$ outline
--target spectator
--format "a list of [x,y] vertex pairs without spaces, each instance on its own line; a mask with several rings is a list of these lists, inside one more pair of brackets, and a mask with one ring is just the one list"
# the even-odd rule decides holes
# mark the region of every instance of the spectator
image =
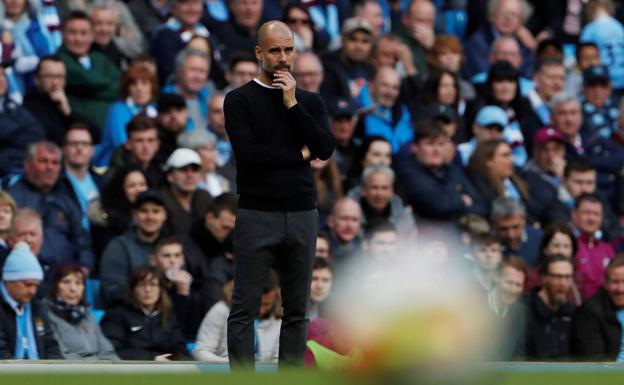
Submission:
[[541,230],[535,228],[527,224],[527,214],[524,205],[520,202],[512,198],[504,196],[500,196],[492,202],[491,222],[494,231],[504,247],[503,254],[506,258],[513,255],[523,259],[527,266],[531,267],[536,266],[539,252],[538,248],[543,234]]
[[576,256],[576,281],[578,285],[582,300],[584,301],[593,296],[604,283],[604,279],[605,267],[608,263],[615,255],[613,248],[610,244],[596,236],[603,222],[604,211],[601,200],[594,194],[584,194],[576,198],[574,207],[572,211],[572,223],[575,229],[578,233],[577,239],[578,249]]
[[70,264],[59,267],[55,273],[49,296],[44,302],[50,310],[48,314],[51,328],[59,345],[61,354],[64,359],[79,360],[119,360],[112,345],[102,332],[98,323],[89,310],[85,297],[87,272],[79,266]]
[[583,96],[581,101],[583,112],[583,135],[589,139],[599,135],[606,139],[610,138],[613,133],[618,131],[618,123],[619,111],[616,98],[613,94],[613,90],[608,68],[605,64],[590,67],[583,71]]
[[40,123],[44,129],[46,138],[60,146],[63,144],[66,129],[69,125],[78,121],[88,122],[85,118],[77,115],[71,108],[65,89],[67,73],[64,62],[55,56],[48,56],[41,59],[35,73],[34,81],[35,87],[26,94],[24,101],[24,106]]
[[[121,51],[115,38],[116,32],[119,27],[119,20],[120,16],[115,7],[115,1],[97,1],[90,7],[89,14],[93,25],[94,39],[91,49],[99,52],[103,54],[120,70],[128,64],[128,57]],[[137,38],[142,40],[142,36],[137,34]]]
[[622,353],[621,345],[622,327],[619,320],[622,306],[624,308],[624,256],[619,256],[611,261],[605,270],[605,281],[604,286],[600,287],[597,293],[582,305],[576,313],[573,326],[572,337],[572,348],[577,358],[595,361],[619,361]]
[[158,114],[154,104],[155,97],[158,90],[157,80],[155,75],[146,69],[144,65],[140,63],[134,64],[122,75],[121,90],[121,99],[112,104],[108,110],[101,143],[97,146],[97,150],[94,161],[94,165],[103,167],[108,166],[111,156],[117,148],[123,145],[127,140],[126,127],[133,117],[139,114],[143,114],[151,118],[155,118]]
[[324,315],[324,306],[330,294],[333,280],[333,269],[331,264],[327,258],[315,258],[312,274],[311,289],[311,300],[307,315],[311,322],[312,321]]
[[352,18],[345,21],[342,26],[342,47],[338,50],[329,52],[322,56],[324,75],[320,90],[321,95],[326,99],[334,97],[342,97],[356,99],[361,93],[368,79],[372,78],[375,70],[369,62],[372,46],[372,28],[364,19]]
[[18,243],[6,259],[2,272],[2,278],[0,308],[0,358],[5,359],[27,359],[31,360],[46,359],[62,359],[58,343],[54,337],[46,310],[40,302],[34,298],[38,287],[43,278],[43,271],[36,258],[25,243]]
[[325,51],[329,42],[329,37],[325,31],[315,26],[311,15],[303,5],[297,4],[288,4],[284,10],[282,20],[293,32],[295,48],[300,52],[312,51],[317,52]]
[[230,21],[216,23],[212,30],[218,40],[222,45],[220,48],[223,54],[225,60],[229,60],[234,52],[245,52],[250,53],[254,52],[256,41],[256,32],[260,25],[263,8],[263,0],[233,0],[228,2],[230,14]]
[[446,135],[439,124],[427,121],[419,123],[415,131],[415,136],[411,151],[402,153],[397,158],[396,170],[402,189],[405,193],[407,203],[412,206],[415,216],[424,220],[439,221],[455,221],[464,214],[473,213],[485,215],[486,211],[485,205],[460,168],[444,163],[443,149],[447,142]]
[[90,14],[94,24],[95,39],[94,43],[99,45],[103,52],[117,64],[116,60],[117,54],[108,56],[111,51],[111,43],[115,45],[120,55],[126,58],[135,59],[144,53],[145,49],[145,39],[141,32],[140,28],[125,2],[113,0],[97,0],[91,3]]
[[398,246],[399,246],[399,235],[396,227],[389,221],[382,219],[375,219],[368,224],[362,244],[362,249],[372,261],[384,264],[391,263],[396,259]]
[[323,66],[318,56],[312,52],[302,52],[295,59],[292,73],[299,87],[307,91],[312,92],[319,93],[324,79],[324,73]]
[[428,54],[427,62],[430,69],[436,69],[451,72],[459,78],[459,93],[460,99],[470,101],[476,97],[476,92],[474,86],[469,82],[459,77],[461,68],[465,60],[464,48],[458,37],[451,35],[436,35],[433,45]]
[[174,234],[181,235],[187,234],[190,232],[193,222],[204,217],[212,201],[212,199],[208,191],[197,188],[200,177],[200,169],[202,165],[202,161],[199,155],[195,151],[188,148],[179,148],[172,153],[165,165],[167,185],[160,190],[168,212],[171,215],[170,220]]
[[500,265],[503,260],[503,247],[496,236],[486,233],[476,233],[471,240],[471,254],[473,265],[472,270],[472,274],[479,288],[487,292],[493,289],[496,284],[499,272]]
[[335,201],[331,212],[327,219],[327,224],[330,231],[328,235],[331,243],[332,257],[336,263],[342,263],[359,251],[361,240],[361,234],[362,212],[359,204],[351,198],[343,197]]
[[435,40],[434,25],[436,17],[436,8],[432,1],[428,0],[411,0],[401,20],[401,23],[392,23],[392,33],[397,35],[409,46],[417,73],[426,76],[427,72],[426,59],[427,51],[431,49]]
[[154,29],[151,38],[150,54],[156,59],[158,71],[158,79],[161,84],[167,84],[170,76],[178,69],[174,60],[190,41],[194,36],[209,37],[210,33],[200,21],[203,13],[203,2],[200,0],[175,0],[170,4],[171,16],[168,20]]
[[19,207],[28,207],[34,209],[42,218],[45,240],[39,256],[41,262],[45,265],[52,267],[56,265],[68,263],[78,263],[90,270],[95,267],[94,255],[91,246],[90,234],[82,225],[82,214],[79,206],[75,203],[59,181],[61,169],[61,149],[53,143],[45,141],[39,141],[29,145],[24,163],[24,176],[7,190],[14,198]]
[[540,361],[562,359],[569,358],[571,351],[571,339],[572,319],[574,308],[568,301],[574,278],[574,268],[572,260],[567,257],[555,254],[544,259],[540,266],[540,272],[542,287],[534,289],[531,293],[528,301],[526,353],[527,358]]
[[374,0],[364,0],[353,3],[352,8],[353,16],[362,18],[368,21],[372,28],[374,37],[379,38],[388,28],[386,28],[386,21],[383,14],[382,8],[379,2]]
[[170,15],[171,5],[169,1],[165,0],[154,1],[146,0],[129,0],[127,6],[138,27],[139,27],[144,39],[147,41],[152,37],[154,32],[161,24],[166,22]]
[[466,142],[459,144],[457,148],[464,166],[467,166],[472,155],[478,144],[490,140],[499,140],[503,139],[503,134],[504,130],[508,125],[508,114],[501,108],[494,105],[482,107],[477,114],[474,122],[472,126],[473,138]]
[[128,303],[108,310],[101,323],[102,329],[115,348],[117,354],[124,360],[152,360],[156,361],[189,360],[190,355],[185,346],[184,337],[179,327],[168,296],[166,290],[164,277],[156,267],[142,266],[133,271],[128,283],[129,291]]
[[163,199],[159,194],[154,191],[148,190],[137,195],[133,207],[132,216],[137,225],[125,233],[112,239],[103,252],[100,269],[102,299],[106,306],[110,307],[123,301],[129,279],[133,271],[139,267],[148,263],[150,255],[154,246],[158,241],[163,231],[163,227],[168,216]]
[[324,222],[332,209],[333,203],[344,195],[343,192],[340,173],[334,157],[327,160],[314,159],[310,163],[313,172],[316,195],[316,201],[320,224]]
[[[383,67],[391,67],[397,70],[404,81],[408,79],[410,88],[404,87],[403,93],[405,89],[416,92],[424,77],[418,75],[414,65],[410,48],[400,38],[395,35],[386,34],[377,38],[373,46],[371,57],[371,61],[376,69]],[[404,99],[408,100],[411,95],[405,95]]]
[[177,139],[184,132],[193,128],[193,124],[189,117],[189,112],[184,98],[178,94],[172,93],[161,93],[157,99],[157,103],[158,115],[156,119],[158,124],[160,144],[159,153],[165,159],[169,157],[178,147]]
[[231,191],[236,191],[236,166],[231,143],[225,128],[224,104],[225,94],[219,91],[214,93],[210,100],[208,105],[209,109],[208,118],[208,130],[217,136],[216,149],[217,149],[216,162],[218,168],[219,174],[224,176],[227,180]]
[[227,340],[227,318],[230,311],[232,294],[234,282],[231,277],[223,286],[222,290],[219,293],[219,300],[210,309],[203,318],[197,335],[195,348],[192,353],[194,358],[199,361],[221,362],[225,363],[228,362]]
[[[26,243],[29,247],[30,251],[40,260],[41,247],[44,239],[43,226],[41,217],[37,212],[30,208],[19,208],[16,212],[11,223],[11,229],[8,240],[9,245],[13,248],[20,242]],[[50,267],[40,261],[40,264],[44,272],[44,276],[50,273]]]
[[597,45],[592,42],[579,42],[576,46],[576,68],[575,68],[567,74],[564,88],[565,92],[574,95],[580,94],[582,90],[583,76],[582,74],[584,70],[590,67],[599,65],[601,64],[600,53]]
[[342,189],[347,191],[360,184],[361,179],[361,174],[364,168],[373,165],[379,165],[392,166],[392,155],[391,144],[384,138],[380,136],[372,136],[370,137],[364,138],[362,145],[360,147],[356,158],[347,174],[347,180],[344,182],[346,188]]
[[327,101],[327,106],[330,117],[330,128],[336,142],[335,151],[333,156],[341,176],[346,176],[356,159],[361,141],[357,138],[353,138],[358,120],[358,116],[355,104],[348,98],[337,98]]
[[0,267],[4,265],[4,261],[10,250],[8,242],[11,231],[12,223],[14,217],[17,211],[17,207],[13,198],[6,192],[0,190]]
[[0,176],[4,176],[14,174],[18,174],[22,172],[24,156],[27,146],[31,143],[44,138],[45,134],[44,129],[28,110],[20,106],[8,97],[8,86],[7,79],[4,68],[0,66],[0,126],[2,129],[0,132]]
[[[118,95],[120,75],[119,70],[102,54],[91,49],[94,38],[93,24],[88,15],[81,11],[72,11],[64,21],[63,26],[63,44],[57,54],[65,64],[67,71],[67,81],[65,89],[72,110],[78,114],[90,117],[100,134],[105,124],[106,114],[109,106]],[[99,136],[94,140],[99,143]]]
[[462,116],[464,108],[460,109],[460,105],[465,107],[465,102],[460,99],[460,89],[459,78],[453,73],[449,71],[433,69],[430,73],[423,86],[422,93],[417,103],[412,103],[410,111],[413,111],[414,121],[421,120],[423,116],[431,115],[430,111],[437,105],[441,104],[449,108],[453,111],[455,116],[453,120],[458,121],[457,116]]
[[233,55],[229,63],[228,70],[226,74],[226,79],[228,82],[228,89],[234,89],[240,87],[253,79],[258,73],[259,66],[255,57],[249,53],[241,53],[237,55]]
[[324,258],[331,259],[331,250],[330,246],[329,239],[325,233],[319,232],[316,239],[316,244],[315,257],[320,258]]

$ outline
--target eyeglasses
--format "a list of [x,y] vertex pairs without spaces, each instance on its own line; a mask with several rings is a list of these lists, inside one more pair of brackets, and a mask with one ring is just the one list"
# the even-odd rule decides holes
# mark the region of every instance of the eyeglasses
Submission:
[[291,18],[289,18],[286,20],[287,24],[300,24],[308,26],[312,24],[311,23],[310,19]]

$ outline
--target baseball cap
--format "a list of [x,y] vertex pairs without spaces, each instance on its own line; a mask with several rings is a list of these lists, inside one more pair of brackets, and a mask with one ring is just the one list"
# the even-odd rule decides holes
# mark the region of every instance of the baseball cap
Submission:
[[172,108],[178,108],[176,109],[186,108],[186,102],[184,98],[180,95],[171,93],[163,93],[158,96],[157,101],[157,108],[158,112],[163,112],[167,111]]
[[431,118],[435,120],[441,120],[447,123],[456,122],[457,120],[457,115],[452,106],[441,103],[434,103],[427,108],[427,117]]
[[134,203],[133,206],[134,209],[137,209],[147,202],[151,202],[163,207],[166,207],[163,199],[160,193],[154,190],[148,190],[138,194]]
[[508,125],[508,116],[506,112],[501,108],[497,106],[490,105],[482,108],[478,113],[475,119],[475,123],[480,126],[484,127],[492,125],[498,125],[504,127]]
[[327,100],[327,106],[329,114],[332,117],[353,116],[357,110],[356,106],[350,98],[338,97]]
[[358,17],[354,17],[345,20],[343,24],[342,31],[342,35],[348,35],[356,31],[362,31],[372,35],[373,29],[368,21],[362,18]]
[[164,167],[165,171],[169,171],[173,169],[178,169],[183,168],[190,165],[194,165],[201,166],[201,159],[198,153],[192,149],[184,148],[178,148],[168,158]]
[[544,145],[548,140],[553,140],[557,141],[561,143],[565,143],[563,135],[557,130],[551,127],[543,127],[537,131],[534,137],[534,146],[540,146]]
[[44,275],[43,270],[36,256],[31,251],[28,245],[24,242],[18,242],[14,247],[7,257],[2,270],[2,281],[9,281],[32,280],[42,280]]
[[610,81],[609,73],[607,65],[596,65],[586,68],[583,72],[583,83],[587,85],[591,85],[601,83],[606,83]]

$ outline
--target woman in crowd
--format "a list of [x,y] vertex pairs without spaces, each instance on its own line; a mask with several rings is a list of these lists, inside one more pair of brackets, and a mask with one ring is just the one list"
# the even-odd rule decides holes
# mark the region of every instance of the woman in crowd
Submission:
[[309,51],[320,52],[325,50],[329,41],[329,36],[322,30],[315,28],[310,14],[304,6],[297,4],[290,4],[285,7],[282,21],[288,25],[293,32],[295,48],[301,52]]
[[50,310],[49,315],[51,327],[58,342],[63,358],[75,360],[119,360],[111,343],[103,334],[98,323],[91,314],[85,299],[85,283],[87,274],[81,266],[71,264],[58,267],[55,273],[51,290],[45,302]]
[[346,179],[343,183],[343,191],[348,191],[352,188],[360,184],[362,171],[367,167],[371,165],[382,165],[390,167],[392,164],[392,148],[390,142],[386,139],[380,136],[370,136],[365,138],[361,146],[360,145],[358,155],[347,174]]
[[335,159],[332,157],[325,161],[317,159],[311,161],[310,165],[313,171],[315,187],[317,194],[316,199],[319,212],[319,219],[320,223],[324,223],[332,208],[333,202],[337,199],[343,196],[341,177]]
[[164,277],[156,267],[150,266],[142,266],[134,270],[129,283],[129,295],[127,303],[108,310],[101,323],[103,332],[110,340],[119,356],[125,360],[153,360],[158,361],[181,360],[191,360],[190,355],[186,348],[183,334],[178,325],[169,297],[166,292]]
[[435,37],[434,44],[428,52],[427,61],[430,69],[434,69],[448,71],[452,73],[459,78],[460,100],[471,101],[476,97],[476,91],[471,83],[458,77],[464,60],[464,53],[462,44],[457,37],[450,35],[439,35]]

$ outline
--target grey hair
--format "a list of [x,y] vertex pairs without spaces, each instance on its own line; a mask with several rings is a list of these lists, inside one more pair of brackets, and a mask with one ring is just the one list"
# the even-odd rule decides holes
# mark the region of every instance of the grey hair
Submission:
[[526,211],[525,207],[523,203],[515,199],[508,197],[503,196],[497,198],[492,202],[491,217],[492,221],[499,219],[505,219],[513,217],[519,215],[526,217]]
[[[533,7],[525,0],[518,0],[521,4],[523,13],[521,19],[522,24],[525,24],[533,12]],[[499,6],[499,5],[502,0],[489,0],[487,10],[488,19],[492,17]]]
[[552,97],[550,102],[548,106],[551,112],[554,112],[558,105],[564,103],[574,102],[578,104],[580,109],[581,104],[577,96],[571,93],[563,91],[559,93]]
[[10,232],[10,236],[13,236],[17,223],[36,223],[39,229],[41,234],[43,234],[43,226],[42,219],[39,213],[33,209],[28,207],[24,207],[18,209],[12,219],[11,224]]
[[197,49],[191,48],[186,48],[181,51],[176,55],[175,60],[175,67],[176,71],[183,69],[187,61],[191,57],[199,57],[205,59],[211,65],[210,59],[211,60],[210,56],[205,52]]
[[362,173],[361,181],[362,187],[368,183],[368,179],[371,175],[376,174],[382,174],[388,176],[391,180],[391,184],[394,184],[395,178],[395,174],[393,170],[389,167],[384,165],[370,165],[364,169]]
[[43,147],[47,152],[53,152],[59,156],[59,158],[62,157],[62,152],[59,146],[53,142],[46,140],[42,140],[40,141],[29,143],[26,149],[25,156],[25,162],[29,162],[33,160],[39,147]]
[[99,10],[107,10],[111,11],[115,14],[117,19],[117,23],[119,24],[120,13],[117,5],[114,0],[96,0],[88,7],[89,16],[91,17],[94,11]]
[[197,151],[203,148],[216,145],[217,139],[216,135],[206,130],[202,129],[195,129],[191,131],[186,131],[179,135],[177,139],[177,143],[179,147],[191,149]]

